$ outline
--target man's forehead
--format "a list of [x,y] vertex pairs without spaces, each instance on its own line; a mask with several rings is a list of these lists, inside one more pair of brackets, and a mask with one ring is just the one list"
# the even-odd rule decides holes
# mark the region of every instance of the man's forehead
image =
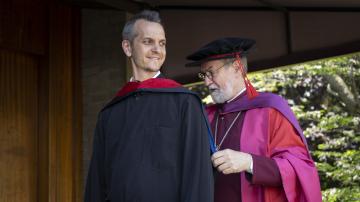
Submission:
[[201,64],[201,69],[202,71],[206,71],[211,69],[217,66],[218,65],[222,64],[222,61],[220,60],[210,60],[212,61],[208,61],[206,62]]
[[142,19],[141,19],[137,21],[136,22],[134,26],[134,31],[136,35],[140,35],[143,38],[152,38],[156,37],[157,38],[161,38],[165,39],[165,33],[163,28],[161,24],[154,22],[147,21]]

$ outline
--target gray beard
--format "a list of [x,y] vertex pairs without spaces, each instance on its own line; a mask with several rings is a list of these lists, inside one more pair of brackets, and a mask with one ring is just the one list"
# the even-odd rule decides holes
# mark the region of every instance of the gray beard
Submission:
[[214,102],[220,104],[220,103],[224,103],[232,98],[231,95],[232,95],[232,91],[231,82],[227,82],[223,88],[222,89],[218,88],[216,90],[212,91],[209,92],[211,92],[210,94]]
[[210,94],[212,98],[215,103],[220,104],[225,102],[230,99],[228,98],[227,97],[223,92],[222,92],[218,90],[216,91],[214,91]]

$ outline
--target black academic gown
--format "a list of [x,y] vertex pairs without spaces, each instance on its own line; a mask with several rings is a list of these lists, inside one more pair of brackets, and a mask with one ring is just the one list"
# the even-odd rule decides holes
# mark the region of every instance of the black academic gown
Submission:
[[193,93],[181,87],[171,87],[161,88],[156,81],[155,84],[146,84],[140,88],[123,89],[117,97],[101,111],[99,115],[94,139],[93,154],[88,175],[85,194],[85,201],[134,202],[213,202],[213,182],[207,123],[200,99]]

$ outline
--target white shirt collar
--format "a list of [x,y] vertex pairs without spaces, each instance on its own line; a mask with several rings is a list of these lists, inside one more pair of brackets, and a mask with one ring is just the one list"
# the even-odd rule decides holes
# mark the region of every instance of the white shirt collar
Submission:
[[[161,73],[159,70],[152,78],[157,78]],[[133,82],[134,81],[134,77],[133,76],[130,78],[130,82]]]
[[231,100],[226,101],[226,103],[228,103],[232,101],[238,97],[240,95],[247,89],[245,88],[241,90],[237,95],[230,99]]

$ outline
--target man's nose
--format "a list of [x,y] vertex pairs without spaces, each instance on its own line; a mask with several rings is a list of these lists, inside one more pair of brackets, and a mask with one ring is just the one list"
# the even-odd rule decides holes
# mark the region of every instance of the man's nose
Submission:
[[206,86],[210,86],[208,85],[212,84],[212,80],[207,77],[209,76],[205,76],[205,78],[204,82]]
[[159,53],[160,52],[160,48],[161,48],[159,44],[154,44],[152,48],[152,51],[155,52]]

